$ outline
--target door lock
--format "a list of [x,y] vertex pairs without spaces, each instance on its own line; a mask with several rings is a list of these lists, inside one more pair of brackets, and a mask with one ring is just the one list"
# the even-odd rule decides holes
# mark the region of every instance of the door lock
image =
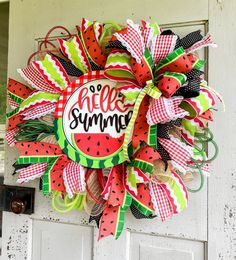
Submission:
[[23,187],[4,185],[3,184],[1,188],[2,192],[2,203],[1,201],[2,206],[2,210],[5,211],[12,212],[16,214],[30,214],[34,213],[34,209],[35,189],[33,188]]

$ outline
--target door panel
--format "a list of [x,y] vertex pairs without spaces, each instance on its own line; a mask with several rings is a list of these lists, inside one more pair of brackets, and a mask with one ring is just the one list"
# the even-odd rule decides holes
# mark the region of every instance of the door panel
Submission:
[[61,223],[56,223],[44,221],[33,220],[32,227],[33,227],[32,244],[32,259],[37,260],[44,260],[49,259],[54,260],[61,260],[70,259],[75,260],[90,259],[92,258],[93,244],[93,228],[87,226],[73,225]]
[[163,260],[204,260],[204,243],[202,242],[180,239],[161,237],[157,237],[152,235],[148,235],[137,233],[131,233],[130,252],[130,259],[133,260],[139,259],[140,260],[150,260],[148,259]]
[[[50,198],[43,196],[40,192],[36,192],[35,213],[31,217],[25,216],[15,216],[9,213],[4,213],[4,221],[5,225],[3,231],[4,237],[3,252],[5,259],[9,259],[9,254],[13,254],[13,259],[42,260],[53,259],[68,259],[72,260],[83,259],[92,259],[92,250],[95,260],[121,259],[170,259],[174,255],[180,259],[204,259],[204,243],[192,240],[207,241],[207,185],[199,194],[190,195],[189,208],[180,215],[163,223],[157,220],[136,220],[128,213],[126,219],[125,229],[119,240],[115,241],[112,237],[97,242],[98,230],[88,223],[88,216],[84,213],[73,212],[66,214],[61,214],[53,211],[51,205]],[[152,0],[142,1],[127,1],[123,0],[117,1],[99,0],[91,2],[72,0],[68,3],[67,1],[45,0],[40,1],[32,0],[13,0],[10,7],[10,28],[8,76],[23,82],[15,69],[25,66],[29,55],[37,49],[38,43],[50,28],[56,25],[62,25],[72,30],[76,24],[80,23],[82,17],[104,21],[112,19],[124,23],[128,17],[136,21],[143,19],[160,22],[166,28],[173,28],[175,32],[184,35],[193,30],[200,29],[205,32],[208,18],[208,1],[199,0],[197,6],[194,0],[180,0],[156,1]],[[12,176],[12,164],[16,161],[17,153],[6,147],[6,165],[5,184],[15,184],[16,176]],[[17,236],[22,236],[24,242],[20,245],[24,250],[17,250],[17,243],[11,242],[11,253],[8,246],[12,232]],[[25,185],[38,188],[38,180]],[[202,52],[200,56],[206,58],[206,53]],[[19,233],[25,225],[24,234]]]

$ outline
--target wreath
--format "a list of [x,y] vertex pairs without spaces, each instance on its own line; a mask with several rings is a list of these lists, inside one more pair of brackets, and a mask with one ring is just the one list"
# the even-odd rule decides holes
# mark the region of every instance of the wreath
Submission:
[[[203,70],[205,61],[200,59],[196,51],[204,47],[215,46],[210,35],[202,36],[200,30],[191,33],[182,38],[170,30],[164,30],[157,24],[144,21],[139,25],[128,19],[126,27],[113,22],[101,23],[83,19],[81,26],[77,26],[77,32],[73,35],[61,25],[51,29],[45,38],[39,45],[39,51],[31,55],[27,67],[17,70],[29,86],[9,78],[8,91],[9,106],[14,109],[7,114],[8,124],[6,139],[9,145],[18,147],[20,155],[13,167],[18,175],[17,183],[25,183],[40,177],[40,188],[45,196],[52,196],[52,207],[59,212],[84,209],[89,214],[89,222],[94,220],[100,229],[99,239],[112,234],[117,240],[123,230],[125,215],[129,207],[135,219],[158,217],[162,221],[184,210],[188,203],[188,192],[196,192],[202,188],[205,176],[209,175],[209,164],[217,155],[218,149],[207,123],[213,120],[212,112],[216,96],[222,101],[221,96],[206,83]],[[57,44],[49,40],[52,32],[58,28],[66,31],[66,37],[58,37]],[[214,153],[210,158],[207,153],[208,143],[214,147]],[[194,187],[189,183],[197,178],[200,187]]]

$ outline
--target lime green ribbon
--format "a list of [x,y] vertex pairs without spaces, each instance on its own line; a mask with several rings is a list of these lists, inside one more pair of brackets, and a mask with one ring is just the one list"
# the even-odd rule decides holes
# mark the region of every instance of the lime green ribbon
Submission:
[[133,130],[134,124],[138,115],[139,109],[142,102],[142,101],[146,95],[147,94],[153,98],[158,99],[161,95],[161,93],[159,89],[155,86],[154,85],[152,81],[150,81],[152,80],[148,81],[146,86],[142,89],[137,98],[135,103],[132,116],[126,129],[123,146],[123,151],[125,159],[129,162],[130,162],[130,155],[128,150],[129,144],[130,143]]
[[62,195],[61,192],[55,191],[53,193],[52,201],[52,205],[55,211],[59,212],[60,213],[65,213],[74,210],[82,210],[86,196],[83,194],[77,194],[71,199],[69,199],[68,194],[65,195],[64,200],[62,200],[61,195]]

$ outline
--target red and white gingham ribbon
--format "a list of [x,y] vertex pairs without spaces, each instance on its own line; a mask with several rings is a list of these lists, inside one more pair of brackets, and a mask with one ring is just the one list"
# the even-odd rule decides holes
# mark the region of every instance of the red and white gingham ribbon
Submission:
[[16,141],[15,137],[17,132],[19,129],[18,127],[15,128],[11,130],[8,130],[6,133],[5,137],[7,142],[10,147],[11,145],[11,147],[15,145]]
[[188,167],[188,163],[187,163],[192,155],[192,148],[189,146],[185,144],[178,139],[176,138],[172,135],[170,135],[170,139],[160,138],[158,138],[158,139],[160,143],[169,154],[170,156],[172,165],[177,169],[183,173],[186,173],[186,171]]
[[17,183],[24,183],[34,179],[37,178],[41,177],[45,172],[48,165],[48,163],[36,163],[38,164],[33,164],[25,168],[17,170],[16,172],[20,174],[18,178]]
[[18,71],[18,72],[25,81],[29,83],[32,87],[36,89],[44,92],[55,93],[57,94],[61,92],[53,88],[45,81],[43,77],[37,69],[31,64],[25,68],[16,70]]
[[176,43],[178,37],[175,35],[159,35],[152,39],[151,48],[151,54],[153,59],[153,63],[154,65],[158,63],[159,61],[163,59],[170,53],[174,50]]
[[44,104],[31,109],[32,110],[27,111],[23,114],[24,116],[24,120],[26,120],[35,119],[51,113],[54,112],[56,105],[57,104],[47,103],[49,104]]
[[75,193],[80,192],[84,192],[85,190],[85,168],[79,164],[73,161],[69,162],[63,171],[63,176],[64,182],[69,198],[72,198]]
[[123,44],[121,45],[125,46],[130,53],[133,58],[138,62],[136,63],[141,63],[142,55],[143,57],[145,47],[144,44],[143,37],[141,32],[140,27],[138,24],[134,24],[133,21],[129,20],[127,20],[127,31],[125,34],[119,33],[118,32],[113,35],[117,37],[117,39]]
[[173,209],[171,204],[170,201],[169,201],[165,191],[157,182],[150,182],[149,186],[150,188],[150,192],[154,208],[156,213],[162,221],[166,220],[166,219],[171,217],[173,214]]
[[213,47],[217,47],[217,45],[213,43],[213,40],[211,35],[209,34],[207,34],[202,40],[197,42],[193,45],[190,48],[186,49],[186,54],[191,53],[200,49],[204,47],[210,46]]
[[189,114],[188,113],[188,112],[179,107],[179,106],[183,99],[182,97],[181,97],[166,98],[162,96],[158,99],[153,99],[153,101],[147,113],[147,121],[149,125],[154,125],[160,123],[164,123],[178,118],[182,118]]

